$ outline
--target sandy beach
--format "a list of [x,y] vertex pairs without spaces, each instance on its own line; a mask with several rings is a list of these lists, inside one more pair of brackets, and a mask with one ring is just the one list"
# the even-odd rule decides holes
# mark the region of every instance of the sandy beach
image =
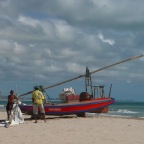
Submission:
[[[144,142],[144,120],[140,119],[119,118],[109,117],[98,116],[92,117],[88,117],[82,118],[74,116],[56,117],[50,116],[46,116],[47,120],[46,124],[43,120],[38,120],[38,123],[34,123],[34,120],[29,120],[30,116],[24,115],[25,121],[23,124],[14,125],[9,127],[10,128],[0,127],[0,144],[50,144],[99,144],[97,143],[106,144],[143,144]],[[6,112],[0,112],[0,119],[1,121],[6,119]]]

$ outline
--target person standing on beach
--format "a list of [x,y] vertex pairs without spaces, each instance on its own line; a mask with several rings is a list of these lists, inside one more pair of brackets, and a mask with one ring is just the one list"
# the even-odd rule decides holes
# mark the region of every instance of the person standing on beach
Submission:
[[32,95],[33,108],[33,112],[35,120],[35,123],[37,123],[38,107],[40,109],[40,113],[43,114],[44,120],[46,122],[45,116],[45,112],[43,102],[44,98],[45,99],[43,94],[36,85],[34,88],[34,92],[33,90]]
[[11,111],[13,108],[14,100],[16,99],[18,102],[18,98],[14,95],[14,91],[12,90],[11,89],[10,94],[8,97],[8,100],[6,108],[8,119],[9,120],[10,119]]

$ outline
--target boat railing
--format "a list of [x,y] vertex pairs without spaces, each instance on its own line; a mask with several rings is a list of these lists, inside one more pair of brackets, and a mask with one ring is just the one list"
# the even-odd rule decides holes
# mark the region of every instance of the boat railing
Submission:
[[109,95],[107,97],[105,94],[105,89],[104,91],[105,86],[103,85],[91,86],[92,88],[92,97],[95,98],[104,98],[109,97],[110,99],[111,95],[112,84],[111,83],[109,91]]

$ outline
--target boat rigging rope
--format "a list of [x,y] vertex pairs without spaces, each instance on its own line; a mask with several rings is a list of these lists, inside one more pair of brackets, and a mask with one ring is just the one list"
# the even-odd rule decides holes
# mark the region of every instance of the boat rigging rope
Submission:
[[[113,66],[126,62],[132,60],[139,58],[144,56],[144,55],[140,55],[138,56],[134,56],[124,60],[117,62],[107,66],[101,68],[91,72],[89,73],[92,74],[98,72]],[[60,82],[56,84],[46,87],[44,87],[44,89],[48,89],[62,84],[75,80],[86,76],[85,74],[83,75],[82,75],[69,79],[62,82]],[[31,91],[20,95],[19,97],[26,95],[27,95],[33,92],[34,91]]]

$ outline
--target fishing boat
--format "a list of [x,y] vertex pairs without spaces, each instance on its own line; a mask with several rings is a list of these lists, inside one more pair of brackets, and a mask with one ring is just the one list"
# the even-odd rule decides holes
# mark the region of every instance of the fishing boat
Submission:
[[[85,116],[86,111],[87,112],[94,113],[107,113],[108,111],[108,106],[114,103],[115,101],[115,99],[110,97],[106,97],[103,95],[101,95],[101,97],[94,98],[86,92],[83,92],[79,95],[75,95],[71,94],[66,96],[64,100],[60,99],[59,104],[57,104],[50,102],[49,101],[44,104],[45,112],[46,115],[65,115],[76,114],[76,115],[81,117]],[[23,104],[19,105],[19,106],[22,112],[28,114],[32,115],[33,113],[33,106],[31,105],[21,105]],[[97,85],[97,88],[99,88],[102,86],[98,87]]]
[[[108,112],[108,106],[115,102],[115,99],[111,98],[103,98],[99,99],[94,99],[86,101],[78,102],[80,101],[78,101],[74,103],[68,102],[70,103],[54,104],[55,105],[51,104],[47,104],[47,102],[44,106],[45,110],[45,114],[48,115],[61,115],[59,116],[65,115],[76,114],[77,116],[84,117],[86,112],[95,113],[104,113]],[[33,108],[32,105],[21,105],[19,106],[22,112],[28,114],[32,115]]]
[[[94,113],[107,113],[108,111],[108,106],[114,103],[115,101],[115,99],[110,96],[112,85],[110,87],[109,95],[107,96],[105,96],[104,91],[104,85],[94,86],[92,84],[92,80],[91,75],[89,71],[88,67],[86,67],[85,80],[85,91],[80,93],[80,95],[75,94],[74,89],[70,88],[64,88],[64,90],[60,93],[59,98],[59,103],[57,104],[53,103],[49,100],[44,104],[45,112],[46,115],[66,115],[75,114],[78,116],[85,116],[86,111],[87,112]],[[31,105],[21,105],[23,104],[19,105],[20,108],[23,113],[31,114],[32,116],[33,112],[33,106]],[[48,96],[46,92],[42,86],[37,86],[40,91],[42,91],[45,96]]]
[[[46,115],[67,115],[76,114],[77,116],[84,117],[86,113],[86,112],[93,113],[107,113],[108,111],[109,106],[115,102],[115,99],[111,97],[111,93],[112,85],[111,83],[109,90],[109,94],[106,96],[104,92],[105,85],[93,85],[92,82],[91,74],[98,72],[105,69],[116,65],[122,63],[135,59],[139,58],[144,56],[144,55],[140,55],[140,56],[131,57],[131,58],[109,65],[99,69],[92,72],[89,71],[88,67],[86,67],[86,71],[84,75],[82,75],[73,78],[56,84],[51,86],[45,87],[39,86],[40,90],[44,93],[46,92],[45,90],[62,84],[80,78],[85,77],[85,91],[80,93],[79,95],[73,93],[73,88],[71,92],[68,88],[68,91],[64,91],[60,96],[60,103],[56,104],[48,101],[44,104],[45,112]],[[28,105],[20,104],[19,106],[22,112],[28,114],[32,115],[33,113],[33,107],[32,105]],[[32,91],[29,92],[21,95],[19,97],[32,93]]]

